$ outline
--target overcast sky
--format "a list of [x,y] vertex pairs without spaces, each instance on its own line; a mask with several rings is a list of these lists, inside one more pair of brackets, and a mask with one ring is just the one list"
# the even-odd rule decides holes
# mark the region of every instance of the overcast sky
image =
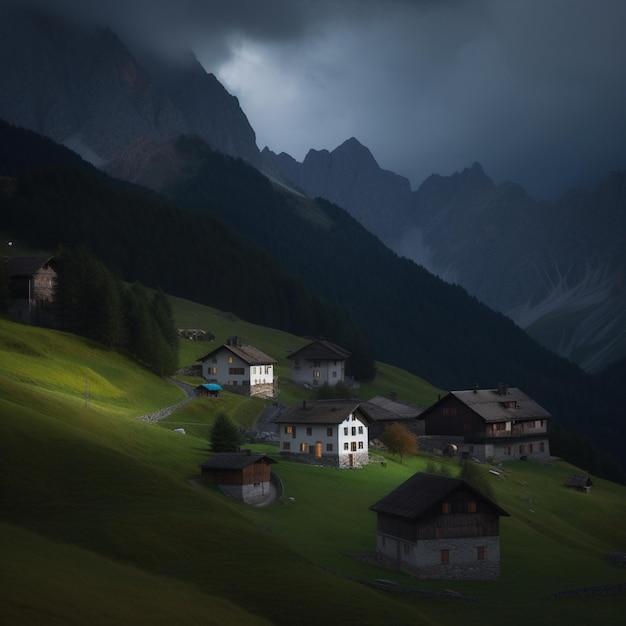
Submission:
[[613,169],[626,167],[626,0],[231,0],[227,3],[208,0],[112,0],[108,2],[56,0],[55,4],[78,16],[108,20],[123,36],[143,38],[164,48],[192,47],[208,71],[213,71],[239,100],[256,131],[259,144],[303,158],[309,148],[332,148],[353,135],[369,146],[381,165],[405,175],[417,186],[431,172],[446,174],[479,161],[496,180],[516,180],[538,196],[553,195],[568,186],[589,184]]

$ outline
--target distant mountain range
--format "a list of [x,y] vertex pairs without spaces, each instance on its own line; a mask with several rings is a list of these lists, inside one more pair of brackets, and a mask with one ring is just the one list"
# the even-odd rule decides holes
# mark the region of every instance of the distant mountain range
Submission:
[[285,153],[276,154],[265,148],[262,152],[262,168],[313,197],[322,196],[342,206],[398,253],[409,257],[450,282],[457,282],[490,306],[506,314],[545,346],[595,372],[626,355],[626,172],[614,173],[591,191],[571,190],[554,203],[542,203],[530,198],[523,188],[514,183],[494,184],[478,163],[452,176],[431,175],[413,192],[407,179],[379,167],[371,152],[353,137],[331,151],[311,150],[301,164]]

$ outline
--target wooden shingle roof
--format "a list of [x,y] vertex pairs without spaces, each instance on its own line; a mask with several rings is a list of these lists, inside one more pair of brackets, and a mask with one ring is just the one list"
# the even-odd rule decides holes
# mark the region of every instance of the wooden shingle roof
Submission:
[[292,407],[275,418],[274,422],[278,423],[301,424],[338,424],[342,422],[352,413],[359,410],[359,401],[355,400],[343,400],[318,400],[308,401],[295,407]]
[[415,419],[424,411],[424,407],[416,407],[380,396],[376,396],[368,401],[361,403],[361,408],[372,421],[391,421],[410,420]]
[[225,349],[237,356],[249,365],[260,365],[275,364],[277,361],[272,357],[253,346],[249,345],[237,345],[223,344],[200,358],[199,361],[204,361],[211,357],[222,349]]
[[473,492],[482,500],[492,506],[497,515],[508,516],[507,512],[464,480],[436,474],[424,473],[416,473],[394,490],[370,507],[371,511],[409,519],[416,519],[428,511],[435,505],[444,500],[455,491],[461,488],[467,489]]
[[229,470],[233,470],[242,469],[259,461],[264,460],[271,464],[277,463],[268,456],[263,454],[250,454],[246,452],[235,452],[231,453],[216,453],[199,466],[204,469]]
[[352,355],[349,351],[336,344],[326,340],[317,339],[288,355],[287,359],[291,360],[295,359],[312,360],[346,360]]

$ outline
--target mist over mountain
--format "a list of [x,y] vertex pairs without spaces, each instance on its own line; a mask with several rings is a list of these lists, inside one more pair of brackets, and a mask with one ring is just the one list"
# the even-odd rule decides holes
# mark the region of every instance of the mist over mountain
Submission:
[[0,8],[0,59],[11,59],[0,70],[0,117],[21,126],[34,130],[68,146],[97,166],[116,158],[138,139],[165,140],[187,133],[196,133],[217,150],[255,162],[258,157],[255,135],[236,98],[228,93],[212,74],[207,73],[191,54],[179,59],[165,61],[152,54],[140,60],[110,28],[81,24],[37,11]]
[[624,237],[626,230],[626,196],[624,192],[625,173],[614,173],[592,190],[571,190],[552,203],[535,201],[518,183],[495,184],[478,163],[449,176],[431,175],[413,192],[406,179],[379,167],[370,151],[353,137],[333,150],[310,151],[302,164],[286,154],[277,155],[266,148],[262,152],[263,166],[312,196],[322,196],[342,206],[398,253],[412,259],[448,281],[458,283],[489,306],[506,314],[547,347],[595,372],[626,355],[626,260]]

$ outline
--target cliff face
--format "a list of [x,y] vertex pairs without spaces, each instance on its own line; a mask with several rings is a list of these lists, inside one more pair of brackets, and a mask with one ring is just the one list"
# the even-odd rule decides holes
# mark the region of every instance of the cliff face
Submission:
[[100,165],[116,158],[139,139],[164,141],[186,133],[198,134],[216,149],[255,163],[258,159],[254,133],[235,98],[226,91],[213,75],[207,74],[197,61],[191,57],[176,65],[146,64],[138,60],[115,34],[106,29],[78,26],[51,16],[6,10],[0,21],[0,58],[4,60],[0,74],[0,117],[18,125],[37,131],[69,146],[94,164]]

